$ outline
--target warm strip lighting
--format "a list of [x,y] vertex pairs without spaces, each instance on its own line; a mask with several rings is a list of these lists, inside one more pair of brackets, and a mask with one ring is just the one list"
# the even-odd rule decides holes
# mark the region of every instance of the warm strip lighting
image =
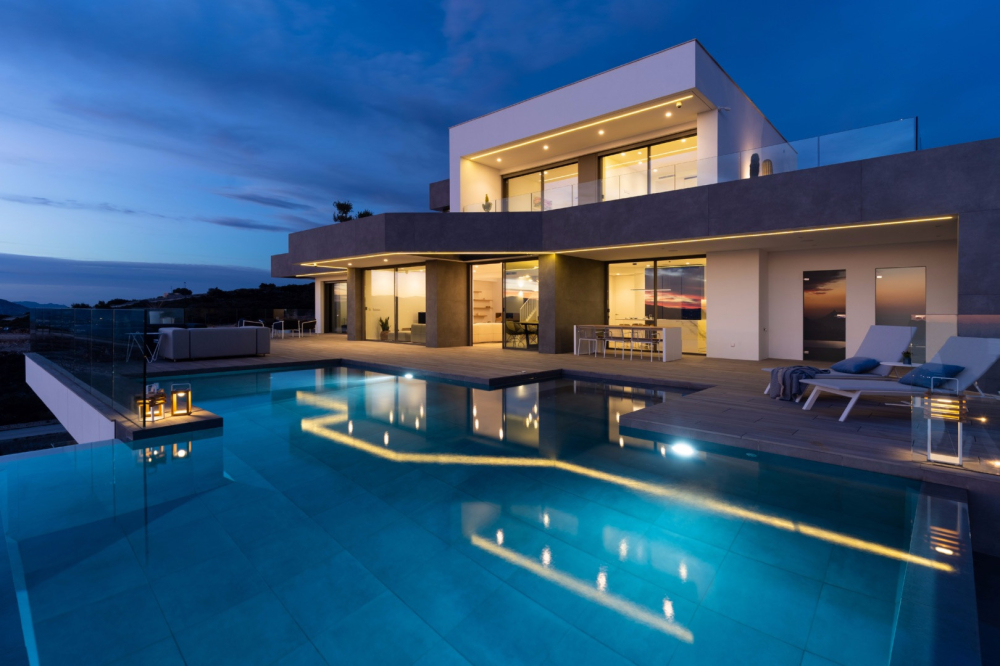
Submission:
[[468,158],[472,160],[479,159],[521,147],[541,142],[553,138],[600,125],[617,120],[629,117],[652,110],[687,100],[692,99],[695,95],[689,95],[646,107],[569,129],[557,132],[509,146]]
[[568,575],[479,536],[471,535],[471,542],[474,546],[551,582],[589,601],[599,604],[646,626],[660,631],[686,643],[693,643],[693,635],[689,629],[656,614],[626,599],[599,589]]
[[688,491],[608,473],[560,460],[499,456],[475,456],[462,454],[412,453],[387,450],[357,438],[329,429],[327,426],[345,422],[348,417],[344,403],[313,394],[297,391],[297,399],[307,404],[318,406],[329,404],[331,409],[342,410],[346,413],[302,419],[301,426],[304,431],[394,462],[425,464],[455,464],[459,465],[552,468],[614,484],[640,492],[677,501],[694,507],[793,532],[797,532],[830,543],[947,572],[955,571],[950,565],[914,555],[904,551],[811,525],[762,513],[720,500],[695,494]]
[[418,251],[376,254],[332,260],[319,263],[327,263],[392,256],[451,255],[500,255],[504,256],[558,254],[562,255],[575,253],[676,245],[681,245],[704,242],[793,235],[797,234],[885,227],[928,222],[953,221],[955,216],[936,217],[824,227],[819,227],[788,230],[683,239],[668,241],[625,244],[561,250],[557,251],[544,250],[502,251]]
[[954,216],[944,216],[942,217],[922,218],[894,221],[867,223],[837,226],[808,228],[801,229],[707,237],[658,242],[653,242],[615,245],[567,250],[560,250],[558,254],[565,254],[575,252],[587,252],[611,250],[674,245],[697,243],[710,241],[733,240],[762,237],[782,236],[798,234],[894,226],[917,223],[954,220]]

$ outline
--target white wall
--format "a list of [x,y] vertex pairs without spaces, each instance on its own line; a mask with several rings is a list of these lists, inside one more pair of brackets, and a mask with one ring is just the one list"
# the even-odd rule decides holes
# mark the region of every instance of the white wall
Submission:
[[[867,246],[825,250],[777,252],[771,253],[768,260],[768,291],[770,296],[767,320],[768,338],[767,357],[779,359],[802,359],[803,297],[802,275],[804,271],[845,269],[847,273],[847,356],[853,355],[869,327],[875,323],[875,270],[880,268],[926,266],[927,312],[931,314],[954,314],[957,310],[957,245],[954,240],[924,243],[906,243],[890,246]],[[933,353],[947,335],[953,335],[954,331],[928,327],[928,352]],[[709,300],[709,314],[713,305]]]
[[78,444],[112,440],[115,436],[115,422],[99,411],[28,357],[25,357],[26,382]]
[[460,187],[451,187],[452,206],[451,210],[455,212],[463,212],[465,206],[474,206],[476,213],[480,211],[486,194],[493,204],[492,211],[497,212],[502,195],[502,180],[500,171],[466,159],[461,159],[461,181],[452,180],[453,183],[460,182]]
[[764,357],[766,349],[766,308],[768,300],[768,283],[765,278],[768,264],[767,252],[759,250],[736,251],[708,253],[706,257],[706,303],[707,353],[708,357],[748,360],[758,360]]
[[326,319],[324,292],[324,281],[317,277],[314,281],[314,311],[317,323],[316,328],[316,332],[326,332],[324,328]]

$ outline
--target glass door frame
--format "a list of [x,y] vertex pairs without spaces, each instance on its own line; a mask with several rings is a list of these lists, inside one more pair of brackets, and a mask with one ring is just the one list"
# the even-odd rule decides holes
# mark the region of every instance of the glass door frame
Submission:
[[501,206],[503,212],[507,212],[508,190],[508,181],[512,179],[533,174],[538,173],[540,177],[540,194],[542,203],[540,211],[529,211],[532,212],[543,212],[545,209],[545,184],[544,171],[572,165],[577,165],[577,182],[579,186],[579,159],[572,159],[566,161],[558,162],[522,171],[514,172],[502,175]]
[[[662,136],[658,138],[629,144],[606,150],[597,153],[598,167],[598,177],[601,184],[600,191],[600,201],[605,201],[604,182],[606,177],[603,158],[612,155],[633,150],[645,150],[645,155],[644,159],[646,175],[646,196],[652,192],[652,166],[650,158],[650,151],[653,146],[663,143],[697,136],[697,129],[693,128]],[[621,262],[607,262],[611,263],[623,263]]]
[[[609,269],[611,265],[629,263],[652,263],[653,279],[653,289],[644,291],[652,291],[653,295],[654,324],[656,320],[655,314],[658,301],[658,271],[660,267],[659,262],[664,261],[675,261],[689,259],[706,260],[707,268],[707,254],[702,254],[686,255],[665,257],[661,256],[609,261],[604,261],[604,291],[605,295],[604,310],[604,325],[611,325],[610,318],[610,280]],[[683,352],[687,354],[702,356],[706,355],[698,352]],[[707,309],[703,307],[703,317],[707,322]]]
[[[337,285],[344,284],[344,305],[346,311],[347,283],[346,279],[327,281],[323,281],[323,302],[324,320],[322,324],[322,332],[327,333],[346,334],[346,330],[342,332],[336,329],[336,293]],[[343,315],[346,323],[347,312],[344,311]]]
[[[364,313],[368,312],[367,297],[364,286],[365,278],[370,271],[393,271],[393,293],[392,324],[391,336],[390,340],[368,339],[368,330],[367,313],[362,317],[362,341],[413,344],[412,342],[401,342],[397,339],[399,335],[398,308],[398,270],[418,266],[426,266],[425,262],[417,262],[408,264],[380,267],[363,268],[364,273],[362,277],[362,288]],[[424,305],[426,313],[426,270],[425,272],[424,295]]]

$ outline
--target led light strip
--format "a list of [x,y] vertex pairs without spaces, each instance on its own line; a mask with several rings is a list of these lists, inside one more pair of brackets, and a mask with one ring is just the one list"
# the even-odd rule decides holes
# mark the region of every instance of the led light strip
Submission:
[[[505,256],[562,254],[648,247],[678,245],[725,240],[735,240],[760,237],[772,237],[808,233],[836,231],[895,226],[899,225],[940,221],[953,221],[955,216],[935,217],[823,227],[706,237],[665,241],[614,245],[553,251],[549,250],[501,251],[432,251],[392,252],[367,255],[310,263],[300,263],[301,266],[317,266],[324,263],[339,263],[374,258],[397,256],[442,255],[458,255]],[[341,266],[328,266],[332,268],[345,268]]]
[[347,417],[344,402],[330,400],[314,394],[297,391],[296,399],[306,404],[337,410],[343,413],[328,416],[302,419],[301,426],[304,431],[390,461],[423,464],[454,464],[476,466],[492,466],[552,468],[614,484],[644,493],[677,501],[698,508],[766,525],[791,532],[797,532],[830,543],[950,573],[955,569],[948,564],[911,554],[904,551],[811,525],[766,514],[723,501],[660,485],[637,480],[554,459],[495,456],[475,456],[460,454],[408,453],[394,451],[330,429],[326,426],[342,423]]
[[479,159],[521,147],[529,145],[574,132],[593,127],[648,111],[653,110],[681,102],[695,97],[692,94],[665,102],[586,124],[581,126],[557,132],[485,153],[467,159],[474,160]]

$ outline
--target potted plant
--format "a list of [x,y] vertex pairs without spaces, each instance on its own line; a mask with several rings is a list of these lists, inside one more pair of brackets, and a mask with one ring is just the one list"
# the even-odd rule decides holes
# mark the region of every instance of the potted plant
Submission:
[[487,193],[485,196],[485,201],[482,206],[484,212],[490,212],[494,204],[490,200]]
[[380,340],[387,341],[389,337],[389,325],[390,319],[387,315],[387,317],[378,319],[378,322],[380,330]]
[[912,352],[909,350],[907,350],[902,353],[902,360],[904,364],[908,365],[912,365]]

